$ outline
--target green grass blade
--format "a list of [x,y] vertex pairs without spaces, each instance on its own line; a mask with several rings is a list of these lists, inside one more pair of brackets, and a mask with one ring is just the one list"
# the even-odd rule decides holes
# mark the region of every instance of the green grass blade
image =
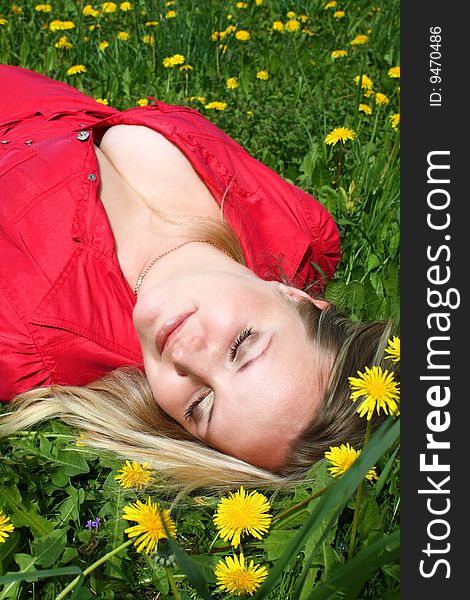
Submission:
[[338,592],[358,583],[365,582],[368,576],[386,563],[394,561],[398,559],[400,554],[400,532],[397,531],[376,541],[371,544],[359,553],[336,572],[327,582],[319,584],[311,594],[307,598],[307,600],[325,600],[335,593],[336,598]]

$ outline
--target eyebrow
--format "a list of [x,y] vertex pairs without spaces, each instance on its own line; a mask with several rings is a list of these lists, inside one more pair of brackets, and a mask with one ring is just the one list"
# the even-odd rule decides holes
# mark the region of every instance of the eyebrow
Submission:
[[[249,368],[254,364],[260,359],[266,358],[269,348],[270,350],[271,344],[274,336],[274,332],[270,336],[266,345],[262,352],[253,359],[249,360],[244,366],[239,369],[239,372],[244,371]],[[209,430],[215,403],[215,393],[214,398],[209,413],[206,430],[206,435]]]

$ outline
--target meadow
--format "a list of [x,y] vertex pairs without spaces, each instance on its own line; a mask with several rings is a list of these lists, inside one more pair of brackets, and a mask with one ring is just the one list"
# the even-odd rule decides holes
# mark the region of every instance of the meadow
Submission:
[[[0,62],[29,68],[71,84],[103,103],[122,109],[152,102],[146,96],[197,109],[269,167],[322,202],[336,219],[342,239],[342,260],[325,296],[356,319],[392,319],[399,327],[399,193],[400,103],[399,0],[250,0],[246,1],[192,0],[89,3],[66,0],[45,4],[0,1]],[[369,439],[359,457],[347,450],[313,466],[304,484],[280,490],[199,490],[178,496],[152,470],[94,450],[74,430],[54,421],[0,442],[0,599],[181,599],[249,597],[285,600],[354,599],[399,599],[399,561],[399,418],[390,418],[378,434]],[[245,528],[239,545],[224,518],[224,507],[255,507],[260,510],[256,521]],[[145,509],[151,524],[160,529],[158,545],[143,541],[137,548],[126,531]],[[390,360],[399,361],[398,337],[390,345]]]

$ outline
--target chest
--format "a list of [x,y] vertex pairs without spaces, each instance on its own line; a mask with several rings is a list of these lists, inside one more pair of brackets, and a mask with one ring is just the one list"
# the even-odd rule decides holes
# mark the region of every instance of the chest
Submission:
[[131,211],[143,214],[149,211],[156,215],[162,215],[171,217],[186,216],[196,216],[206,218],[218,218],[219,206],[184,154],[161,134],[147,127],[135,125],[118,125],[108,129],[102,138],[99,148],[99,158],[102,182],[101,198],[106,210],[112,214],[123,209],[127,214]]

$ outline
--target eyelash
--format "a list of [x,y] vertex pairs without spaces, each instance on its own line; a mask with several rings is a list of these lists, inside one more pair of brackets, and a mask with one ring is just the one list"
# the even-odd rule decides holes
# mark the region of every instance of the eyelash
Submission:
[[252,333],[253,328],[252,327],[244,329],[239,335],[238,335],[230,349],[230,357],[233,363],[237,355],[237,351],[238,349],[245,339],[247,339]]
[[206,399],[212,392],[211,390],[208,390],[204,392],[189,406],[185,413],[185,420],[189,420],[188,419],[193,417],[194,411],[198,405]]
[[[245,340],[251,335],[253,331],[252,327],[243,330],[236,338],[230,349],[230,357],[233,362],[236,358],[238,349],[243,342]],[[212,393],[211,390],[209,390],[202,393],[189,407],[185,413],[185,420],[192,418],[196,407]]]

